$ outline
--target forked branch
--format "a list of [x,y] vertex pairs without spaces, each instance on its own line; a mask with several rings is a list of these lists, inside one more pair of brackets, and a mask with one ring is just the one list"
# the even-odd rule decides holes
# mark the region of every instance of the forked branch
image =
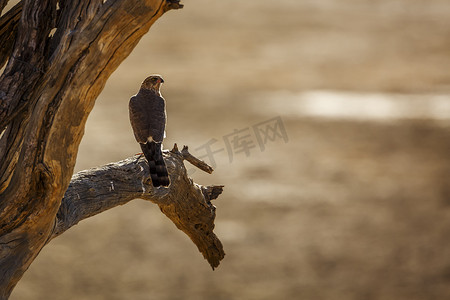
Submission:
[[[101,167],[80,172],[74,175],[62,201],[57,217],[56,224],[51,239],[59,235],[82,220],[119,205],[122,205],[134,199],[138,198],[150,201],[158,205],[163,213],[181,230],[186,233],[197,246],[199,250],[208,261],[213,269],[218,266],[225,254],[221,242],[213,232],[216,207],[211,202],[221,194],[223,186],[202,186],[195,183],[188,177],[183,161],[187,160],[197,162],[202,162],[189,153],[186,146],[180,153],[175,145],[173,150],[164,152],[164,156],[170,176],[171,184],[168,188],[156,188],[152,186],[146,159],[137,155],[115,163],[111,163]],[[203,171],[205,167],[209,174],[213,169],[203,162],[198,165]]]
[[[18,281],[53,234],[56,216],[72,176],[79,144],[83,135],[86,120],[107,80],[112,73],[129,54],[153,23],[169,10],[181,8],[180,0],[133,0],[121,1],[83,0],[73,1],[51,0],[23,0],[0,17],[0,66],[6,64],[0,77],[0,299],[7,299]],[[0,12],[8,1],[0,0]]]

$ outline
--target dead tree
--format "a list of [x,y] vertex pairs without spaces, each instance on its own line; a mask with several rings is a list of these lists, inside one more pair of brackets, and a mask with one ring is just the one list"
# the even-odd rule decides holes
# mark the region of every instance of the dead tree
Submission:
[[[0,67],[6,66],[0,81],[0,299],[7,299],[12,290],[45,244],[81,220],[136,198],[143,198],[156,203],[171,220],[192,239],[212,267],[217,267],[224,254],[221,243],[213,232],[215,213],[215,208],[210,201],[218,197],[222,190],[222,186],[199,186],[187,177],[183,160],[187,160],[207,172],[213,171],[208,166],[191,155],[185,147],[180,153],[176,147],[171,151],[164,152],[172,183],[169,189],[153,189],[147,167],[143,158],[133,157],[98,168],[80,172],[72,177],[78,147],[82,137],[86,120],[108,77],[129,54],[153,23],[167,11],[183,7],[178,0],[23,0],[0,17]],[[0,13],[4,8],[9,0],[0,0]]]

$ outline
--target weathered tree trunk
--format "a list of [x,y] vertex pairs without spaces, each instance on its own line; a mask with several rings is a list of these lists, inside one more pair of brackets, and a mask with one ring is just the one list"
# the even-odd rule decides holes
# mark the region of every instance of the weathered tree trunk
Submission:
[[[68,222],[72,223],[99,212],[116,203],[121,204],[123,199],[112,196],[104,199],[100,207],[89,201],[90,189],[82,191],[75,187],[79,178],[75,176],[72,188],[67,191],[65,199],[69,199],[75,188],[80,198],[79,205],[89,203],[83,211],[84,215],[75,218],[69,217],[71,201],[61,201],[70,183],[79,145],[87,117],[108,77],[129,54],[153,23],[168,10],[182,8],[178,0],[39,0],[23,0],[0,18],[0,66],[7,64],[0,80],[0,299],[7,299],[17,282],[46,243],[69,227]],[[173,214],[173,205],[163,206],[152,196],[137,193],[128,195],[126,199],[134,197],[146,198],[156,202],[169,217]],[[158,197],[165,203],[177,195],[176,190],[178,185],[174,185],[165,196]],[[108,178],[111,174],[99,172],[93,172],[92,183],[97,176]],[[7,0],[0,0],[0,12],[5,7]],[[187,232],[184,223],[176,223],[179,228]],[[215,267],[223,255],[210,262]],[[205,255],[200,242],[190,235]],[[169,157],[178,155],[173,153]]]

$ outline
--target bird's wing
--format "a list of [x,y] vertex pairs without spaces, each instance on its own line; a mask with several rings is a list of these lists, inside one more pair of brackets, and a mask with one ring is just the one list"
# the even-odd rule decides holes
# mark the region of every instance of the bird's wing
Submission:
[[166,117],[165,116],[165,106],[164,99],[157,95],[140,91],[138,94],[130,99],[129,108],[130,120],[136,140],[140,143],[146,143],[150,138],[157,142],[162,142],[164,135]]

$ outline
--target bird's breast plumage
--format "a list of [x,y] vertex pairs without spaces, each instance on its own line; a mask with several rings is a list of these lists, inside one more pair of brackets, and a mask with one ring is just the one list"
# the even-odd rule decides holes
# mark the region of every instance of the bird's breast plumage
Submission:
[[165,99],[158,93],[145,89],[141,89],[138,93],[130,99],[129,108],[130,119],[136,140],[141,144],[146,143],[150,138],[158,143],[163,141],[166,122]]

